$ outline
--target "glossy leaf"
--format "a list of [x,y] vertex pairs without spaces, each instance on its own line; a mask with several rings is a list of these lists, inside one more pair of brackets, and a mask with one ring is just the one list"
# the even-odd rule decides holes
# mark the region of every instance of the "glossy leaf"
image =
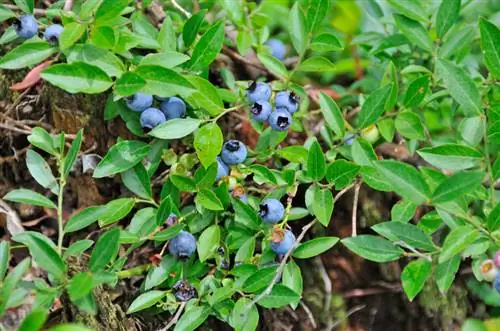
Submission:
[[318,237],[300,244],[293,253],[293,257],[301,259],[305,259],[313,257],[323,253],[333,247],[340,239],[336,237]]
[[203,262],[213,255],[215,251],[219,246],[219,244],[221,233],[220,227],[216,225],[212,225],[203,231],[198,240],[197,249],[199,258],[201,262]]
[[455,228],[448,234],[443,244],[441,252],[439,256],[439,263],[444,263],[463,251],[467,247],[475,241],[480,235],[479,231],[470,225],[463,225]]
[[410,41],[419,47],[426,51],[431,52],[433,49],[433,44],[431,39],[427,31],[421,23],[405,16],[398,14],[394,14],[394,18],[397,26],[405,35]]
[[430,236],[426,235],[423,231],[416,226],[412,224],[408,224],[400,222],[390,221],[392,222],[385,222],[377,224],[372,227],[373,230],[381,235],[394,242],[401,241],[414,248],[426,251],[435,251],[436,248],[431,239]]
[[202,121],[192,118],[176,118],[168,121],[154,128],[149,134],[154,137],[162,139],[169,139],[169,140],[182,138],[190,134],[196,130],[201,125]]
[[477,188],[481,185],[482,181],[485,176],[485,174],[481,172],[458,172],[445,179],[435,190],[433,194],[432,199],[433,203],[441,203],[454,200],[467,193],[473,192]]
[[370,235],[357,235],[359,236],[346,238],[341,241],[348,249],[366,259],[375,262],[387,262],[396,260],[401,257],[404,252],[401,248],[397,247],[387,240],[382,238]]
[[58,193],[59,186],[56,179],[53,174],[48,164],[41,155],[36,152],[32,150],[28,150],[26,154],[26,163],[29,171],[32,177],[42,186],[50,190],[55,194],[59,194]]
[[323,226],[327,227],[330,223],[333,212],[334,206],[334,202],[332,194],[329,189],[324,189],[316,188],[314,195],[314,199],[312,203],[312,209],[314,214],[318,220]]
[[418,260],[410,262],[404,269],[401,274],[402,286],[404,291],[408,297],[410,301],[414,301],[413,300],[419,292],[421,292],[424,287],[426,280],[430,277],[431,273],[431,262],[427,260],[423,259],[418,259]]
[[29,204],[39,206],[56,209],[56,205],[50,200],[44,196],[36,192],[26,189],[18,189],[11,191],[4,196],[4,199],[10,201],[21,203]]
[[158,302],[165,297],[166,293],[165,291],[154,290],[143,293],[136,298],[134,300],[130,305],[127,311],[127,314],[131,314],[138,311],[143,310],[152,306]]
[[324,154],[320,145],[317,140],[314,140],[309,149],[307,165],[307,175],[314,180],[318,181],[322,180],[326,173],[326,162]]
[[422,123],[421,119],[415,112],[409,111],[404,111],[399,113],[395,121],[395,127],[398,132],[407,139],[424,140],[425,138],[425,129]]
[[293,46],[299,55],[303,54],[305,52],[307,45],[307,34],[306,23],[304,15],[300,7],[298,2],[296,2],[290,11],[289,20],[290,35]]
[[364,128],[376,122],[379,117],[383,114],[386,109],[386,103],[391,93],[392,89],[392,84],[388,84],[372,92],[364,102],[358,115],[358,124],[360,128]]
[[466,146],[455,144],[443,144],[435,147],[428,147],[418,150],[417,153],[427,162],[436,167],[444,169],[457,170],[461,170],[471,168],[477,166],[483,158],[483,156],[480,152],[473,148]]
[[451,27],[455,24],[458,19],[461,5],[461,0],[443,0],[439,7],[438,12],[436,18],[436,30],[441,39]]
[[133,167],[143,159],[150,152],[150,145],[139,141],[134,141],[122,140],[113,146],[99,163],[95,169],[93,175],[94,178],[100,178],[113,175],[127,170]]
[[191,69],[196,70],[202,69],[208,66],[216,57],[219,53],[222,47],[224,39],[224,26],[223,22],[219,22],[211,27],[210,29],[205,32],[196,44],[192,53],[191,60],[187,63],[187,67]]
[[216,161],[216,157],[222,151],[223,137],[220,127],[215,123],[208,123],[196,131],[194,138],[194,146],[198,157],[203,166],[206,168]]
[[119,246],[120,228],[112,228],[101,235],[97,241],[92,252],[89,262],[89,271],[94,272],[104,269],[107,264],[115,257],[118,252]]
[[57,52],[57,48],[50,46],[47,42],[43,41],[39,41],[35,42],[31,41],[27,41],[12,50],[0,58],[0,68],[5,69],[18,69],[34,65],[40,63],[53,54]]
[[483,50],[484,58],[485,63],[492,75],[497,78],[500,78],[500,29],[494,24],[488,21],[483,18],[479,18],[479,26],[481,37],[481,49]]
[[322,113],[325,120],[328,125],[338,136],[343,137],[345,133],[345,125],[342,113],[338,106],[332,98],[326,94],[321,92],[319,95],[319,100]]

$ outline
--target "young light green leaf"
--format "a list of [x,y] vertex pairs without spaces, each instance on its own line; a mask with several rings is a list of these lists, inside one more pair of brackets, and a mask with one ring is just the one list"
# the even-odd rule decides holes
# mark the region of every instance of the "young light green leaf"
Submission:
[[319,143],[315,138],[309,149],[307,165],[307,175],[312,179],[316,181],[322,180],[326,173],[326,163],[325,156]]
[[415,112],[409,111],[404,111],[399,113],[395,121],[395,127],[398,132],[407,139],[424,140],[425,138],[425,130],[421,119]]
[[259,59],[268,70],[272,73],[280,77],[284,78],[288,77],[288,72],[282,61],[279,60],[271,55],[270,55],[266,53],[259,53],[258,56]]
[[21,203],[29,204],[39,206],[56,209],[56,205],[50,200],[44,196],[36,192],[26,189],[19,189],[8,192],[4,197],[5,200]]
[[235,211],[235,222],[243,225],[253,230],[258,229],[260,221],[258,216],[255,210],[247,204],[243,202],[239,199],[232,199],[232,204]]
[[217,23],[204,33],[195,46],[192,54],[191,59],[187,64],[187,68],[194,70],[199,70],[207,67],[216,57],[219,54],[223,44],[224,38],[224,25],[222,21]]
[[322,91],[319,95],[319,100],[321,111],[325,120],[327,124],[339,137],[343,137],[345,133],[345,125],[342,113],[341,111],[333,99]]
[[157,41],[161,48],[162,52],[171,51],[176,51],[177,47],[177,38],[175,32],[176,31],[173,25],[172,19],[167,14],[164,19],[160,30],[157,39]]
[[235,256],[235,262],[240,262],[238,263],[249,261],[253,256],[256,242],[255,237],[251,237],[242,244],[238,250]]
[[50,190],[55,194],[59,194],[58,193],[59,186],[56,179],[53,174],[48,164],[41,155],[36,152],[32,150],[28,150],[26,156],[26,163],[29,171],[31,175],[41,186]]
[[119,250],[119,246],[120,228],[115,227],[107,231],[100,236],[95,245],[90,258],[89,265],[89,270],[92,272],[96,272],[105,268],[106,265],[115,257]]
[[416,78],[416,79],[410,82],[406,91],[404,98],[404,106],[408,108],[413,108],[418,106],[424,98],[427,93],[428,93],[429,89],[429,85],[430,79],[428,75],[424,75],[424,76]]
[[131,72],[125,72],[116,82],[115,87],[115,91],[118,96],[129,96],[137,92],[141,89],[146,85],[146,81],[135,73]]
[[169,139],[169,140],[182,138],[190,134],[196,130],[200,125],[203,121],[193,118],[177,118],[168,121],[154,128],[149,134],[154,137],[162,139]]
[[481,36],[481,48],[484,55],[484,59],[485,63],[492,75],[498,79],[500,78],[500,29],[494,24],[488,21],[483,18],[479,18],[479,25]]
[[94,178],[100,178],[113,175],[127,170],[133,167],[147,156],[151,148],[148,144],[138,141],[134,141],[122,140],[110,148],[108,152],[95,168],[93,175]]
[[312,210],[314,214],[322,225],[326,227],[329,225],[333,211],[334,207],[334,203],[332,194],[329,189],[324,189],[316,188],[314,195],[314,199],[312,205]]
[[7,20],[16,16],[16,14],[8,8],[0,5],[0,22],[3,22]]
[[181,75],[175,71],[158,65],[142,65],[135,70],[135,74],[141,77],[147,83],[141,90],[142,92],[151,94],[162,97],[169,97],[177,95],[186,98],[196,91],[191,83]]
[[207,80],[201,77],[197,76],[190,76],[185,76],[189,81],[197,90],[197,91],[189,96],[187,100],[194,108],[198,108],[206,110],[210,115],[215,116],[223,112],[224,110],[224,105],[218,92],[214,85]]
[[308,150],[305,147],[301,146],[288,146],[283,148],[276,151],[279,156],[289,161],[294,163],[305,164],[307,161],[308,154]]
[[[299,267],[292,258],[285,266],[282,277],[282,283],[296,293],[301,295],[303,291],[303,281],[301,271]],[[298,301],[291,304],[292,308],[294,309],[298,306],[299,302]]]
[[487,221],[487,226],[492,232],[498,230],[500,227],[500,203],[497,203],[494,209],[488,214]]
[[433,43],[427,31],[421,23],[405,16],[398,14],[393,14],[397,26],[405,35],[410,41],[419,47],[428,52],[432,52],[433,48]]
[[320,56],[312,56],[303,61],[298,67],[297,69],[298,71],[309,72],[330,72],[336,70],[335,66],[331,61],[324,57]]
[[333,162],[327,169],[326,177],[329,183],[334,183],[337,190],[342,189],[349,185],[353,182],[361,167],[351,162],[341,159]]
[[80,272],[74,276],[70,281],[67,289],[70,299],[74,302],[85,297],[91,292],[92,288],[92,274],[88,272]]
[[392,84],[388,84],[372,92],[365,101],[358,115],[358,122],[359,128],[364,128],[376,122],[379,117],[383,114],[386,109],[386,104],[392,90]]
[[393,206],[391,210],[391,220],[406,223],[412,219],[417,207],[413,202],[405,200],[401,200]]
[[459,16],[460,8],[461,4],[461,0],[443,0],[438,10],[436,18],[436,29],[438,36],[443,37],[446,33],[456,22]]
[[404,251],[387,240],[373,235],[357,235],[359,236],[346,238],[341,241],[348,249],[366,259],[376,262],[387,262],[396,260],[400,258]]
[[270,294],[265,296],[257,302],[259,305],[265,308],[279,308],[289,304],[291,304],[300,300],[301,296],[297,293],[291,289],[284,285],[280,284],[275,284]]
[[203,231],[198,240],[197,249],[199,258],[202,263],[209,258],[212,257],[216,250],[219,246],[220,242],[220,238],[221,232],[220,227],[216,225],[212,225]]
[[208,317],[210,314],[211,308],[206,306],[195,306],[190,309],[182,315],[175,325],[174,331],[196,330]]
[[83,137],[83,129],[79,130],[75,138],[72,143],[70,148],[64,159],[63,172],[63,178],[67,178],[73,166],[78,154],[79,150],[80,150]]
[[441,252],[439,256],[439,263],[443,263],[447,261],[463,251],[467,247],[475,241],[480,235],[479,231],[470,225],[462,225],[455,228],[447,235],[445,240],[443,244]]
[[223,141],[223,136],[220,127],[215,123],[208,123],[196,131],[194,137],[194,146],[198,157],[203,166],[206,168],[216,161],[216,157],[221,152]]
[[425,10],[422,6],[419,1],[407,1],[391,0],[387,0],[390,6],[396,9],[400,12],[407,17],[417,21],[426,22],[427,18],[425,14]]
[[183,63],[187,62],[190,58],[189,56],[182,53],[177,52],[173,51],[166,51],[161,53],[151,53],[142,58],[139,65],[146,66],[148,65],[161,66],[168,69],[171,69],[176,67]]
[[444,296],[452,284],[455,277],[456,272],[457,272],[460,265],[460,260],[461,262],[460,256],[457,255],[445,262],[438,264],[438,265],[435,271],[436,282],[439,290]]
[[63,258],[66,259],[70,256],[78,256],[80,255],[89,248],[93,245],[94,241],[86,239],[82,240],[77,241],[67,248],[63,255]]
[[102,207],[103,209],[99,216],[98,220],[101,227],[114,223],[120,220],[130,213],[135,204],[135,200],[132,198],[121,198],[110,201],[106,205]]
[[339,51],[343,49],[344,47],[343,43],[334,35],[328,33],[324,33],[319,35],[314,38],[311,44],[311,50],[318,52],[326,52]]
[[109,51],[90,44],[77,44],[70,49],[67,57],[68,63],[79,62],[83,62],[98,67],[111,77],[118,77],[122,75],[125,69],[123,62],[116,55]]
[[36,310],[36,309],[30,312],[28,316],[25,317],[18,329],[18,331],[37,331],[41,330],[44,325],[46,321],[48,316],[48,312],[41,310]]
[[57,155],[58,153],[54,146],[54,140],[50,134],[44,129],[40,127],[34,127],[32,132],[27,138],[30,143],[34,146],[43,150],[48,153],[52,155]]
[[477,29],[472,26],[467,26],[462,29],[452,34],[449,34],[441,46],[438,51],[439,58],[444,59],[449,59],[453,56],[461,53],[465,49],[470,46],[470,44],[476,37]]
[[30,66],[37,64],[41,62],[53,54],[57,52],[57,48],[51,46],[45,41],[27,41],[22,44],[18,46],[6,54],[0,59],[0,69],[18,69]]
[[259,314],[257,309],[250,299],[244,297],[240,297],[234,306],[232,314],[232,321],[235,331],[253,331],[257,329],[259,318]]
[[153,290],[141,294],[132,302],[127,311],[127,314],[131,314],[138,311],[143,310],[152,306],[158,302],[165,297],[166,293],[165,291]]
[[340,239],[336,237],[320,237],[313,239],[300,244],[293,253],[294,258],[305,259],[310,258],[316,256],[325,252],[334,246]]
[[71,217],[65,225],[64,229],[65,233],[69,233],[77,231],[82,229],[90,225],[100,218],[104,214],[105,206],[92,206],[84,209],[79,212]]
[[430,277],[431,273],[432,265],[430,261],[423,259],[418,259],[418,260],[410,262],[404,269],[401,274],[401,278],[403,290],[411,302],[416,296],[424,287],[426,280]]
[[454,200],[467,193],[473,192],[477,188],[480,186],[485,175],[483,172],[458,172],[445,179],[435,190],[432,196],[432,202],[436,204]]
[[10,252],[10,245],[9,241],[5,241],[3,240],[1,241],[0,242],[0,281],[3,281],[4,278],[8,269],[9,264]]
[[205,188],[200,188],[197,194],[195,199],[196,203],[197,203],[210,210],[218,211],[223,210],[224,210],[223,204],[222,203],[217,196],[212,190]]
[[65,25],[63,30],[59,38],[59,45],[62,50],[69,48],[72,46],[82,37],[86,30],[87,26],[86,24],[82,24],[78,22],[72,22]]
[[206,10],[202,10],[190,17],[184,24],[182,35],[183,40],[186,47],[189,47],[195,39],[197,35],[199,29],[204,19],[205,13],[206,15]]
[[308,42],[307,37],[306,23],[304,15],[301,9],[300,10],[299,2],[295,2],[295,3],[290,12],[289,19],[289,23],[290,31],[289,31],[293,46],[299,55],[302,55],[306,50]]
[[426,161],[432,165],[441,169],[462,170],[474,167],[480,164],[483,158],[483,155],[475,149],[471,147],[455,144],[443,144],[435,147],[428,147],[418,150],[417,153]]
[[388,142],[392,142],[394,138],[395,128],[395,123],[393,119],[391,118],[386,118],[379,121],[378,120],[377,126],[380,133],[383,138]]
[[372,229],[379,234],[394,242],[398,241],[402,241],[408,245],[413,248],[420,249],[426,251],[435,251],[436,248],[431,239],[430,236],[426,235],[423,231],[416,226],[412,224],[408,224],[401,222],[397,222],[391,221],[389,222],[385,222],[374,225]]
[[378,159],[372,146],[369,142],[362,138],[358,138],[354,140],[351,149],[351,154],[353,159],[356,164],[364,166],[371,166],[373,161]]
[[329,11],[330,1],[326,0],[311,0],[308,7],[306,11],[307,20],[308,32],[314,34],[318,29],[321,24]]

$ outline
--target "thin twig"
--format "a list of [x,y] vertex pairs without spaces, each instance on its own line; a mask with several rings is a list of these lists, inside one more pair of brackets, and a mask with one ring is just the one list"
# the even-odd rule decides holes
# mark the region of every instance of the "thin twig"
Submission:
[[331,330],[337,326],[353,314],[365,308],[367,306],[365,305],[360,305],[354,307],[347,312],[346,316],[340,319],[328,327],[327,330]]
[[327,271],[322,261],[320,256],[316,256],[313,262],[315,266],[319,271],[319,272],[324,284],[324,293],[325,291],[324,305],[323,312],[326,313],[329,311],[331,305],[332,289],[332,283]]
[[300,302],[300,306],[303,308],[307,315],[312,325],[313,329],[315,329],[317,328],[317,324],[314,318],[314,316],[308,306],[301,300]]
[[178,4],[176,0],[171,0],[172,5],[177,9],[183,13],[187,18],[189,18],[191,17],[191,13],[190,13],[181,6]]
[[[33,14],[36,16],[46,16],[46,10],[42,9],[34,8]],[[19,10],[21,9],[17,6],[9,4],[3,4],[1,5],[9,9],[14,10]]]
[[176,323],[180,317],[181,314],[185,307],[186,303],[187,302],[182,302],[174,316],[165,327],[159,330],[160,331],[166,331]]
[[278,282],[284,268],[288,259],[294,250],[296,249],[307,232],[317,221],[317,219],[315,219],[303,227],[301,232],[294,244],[286,254],[282,260],[278,268],[274,277],[268,287],[260,294],[249,304],[247,305],[246,309],[249,309],[261,299],[266,296],[270,294],[275,284]]
[[354,196],[353,206],[352,217],[352,237],[356,237],[357,235],[357,211],[358,205],[359,191],[361,186],[361,182],[357,182],[355,185]]
[[242,56],[238,53],[229,47],[225,45],[224,44],[222,51],[223,53],[227,55],[234,60],[253,67],[257,69],[261,70],[269,74],[271,74],[266,68],[259,63],[257,63],[253,62]]
[[73,4],[73,0],[65,0],[64,6],[63,9],[65,11],[71,11]]
[[335,203],[348,191],[357,184],[355,183],[352,184],[346,187],[337,193],[334,199],[334,203]]
[[432,258],[428,255],[422,253],[417,250],[405,242],[403,241],[398,241],[394,243],[405,248],[409,250],[415,254],[417,256],[425,259],[431,262],[432,262]]
[[18,133],[26,135],[30,135],[31,133],[31,131],[20,129],[6,124],[0,123],[0,128],[1,128],[12,131]]

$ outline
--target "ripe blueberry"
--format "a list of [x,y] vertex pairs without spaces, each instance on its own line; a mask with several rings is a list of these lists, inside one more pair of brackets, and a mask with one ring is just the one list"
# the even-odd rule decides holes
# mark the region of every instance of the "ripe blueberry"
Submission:
[[260,204],[259,209],[259,214],[262,220],[266,223],[271,224],[275,224],[282,220],[285,214],[285,209],[283,205],[279,200],[270,198],[266,200]]
[[173,226],[176,222],[177,224],[178,219],[177,215],[174,213],[170,213],[166,220],[167,227],[168,226]]
[[[281,238],[277,238],[271,242],[271,249],[277,254],[286,254],[293,246],[296,240],[295,236],[294,235],[291,231],[285,229],[284,233],[278,234],[275,236]],[[281,229],[280,232],[284,232]]]
[[23,15],[19,17],[19,18],[14,24],[15,30],[17,34],[20,38],[28,39],[34,36],[38,33],[38,28],[36,20],[34,16],[32,15]]
[[174,285],[172,289],[172,293],[173,293],[177,300],[184,302],[196,297],[197,297],[197,293],[196,289],[185,281],[183,280],[178,280]]
[[133,95],[126,98],[125,99],[127,106],[129,109],[137,112],[141,112],[152,106],[153,101],[153,97],[150,95],[138,92]]
[[165,116],[168,120],[185,116],[186,112],[186,105],[183,100],[177,97],[171,97],[161,103],[160,108],[165,115]]
[[228,176],[229,172],[229,167],[224,163],[220,157],[218,157],[216,158],[218,169],[217,167],[217,172],[216,181],[219,181],[222,177],[227,176]]
[[354,134],[351,133],[347,134],[344,138],[344,143],[349,146],[353,144],[356,138],[356,135]]
[[287,111],[283,108],[277,108],[273,111],[269,117],[269,124],[273,130],[280,131],[285,131],[289,129],[292,123],[292,118],[289,112]]
[[179,234],[170,241],[168,247],[170,254],[176,258],[185,259],[189,258],[196,250],[196,239],[192,234],[184,230],[179,232]]
[[275,107],[278,108],[284,108],[291,114],[295,113],[298,110],[299,100],[298,96],[294,93],[293,92],[281,91],[276,94],[275,99]]
[[140,118],[140,123],[142,128],[147,129],[152,129],[166,121],[166,119],[164,115],[159,109],[155,108],[148,108],[141,113]]
[[254,103],[257,101],[269,101],[271,94],[271,88],[269,84],[261,82],[254,82],[248,87],[247,92],[247,96],[248,100],[252,103]]
[[284,60],[286,53],[286,48],[283,42],[277,39],[269,39],[265,44],[269,47],[271,52],[272,56],[278,59],[279,60]]
[[44,33],[44,37],[49,43],[53,45],[57,45],[59,41],[60,34],[61,34],[64,28],[60,25],[59,24],[55,24],[46,28],[45,32]]
[[271,105],[266,101],[256,101],[252,106],[250,110],[251,113],[254,120],[258,122],[262,122],[268,120],[269,117],[271,113],[272,109]]
[[247,154],[247,150],[244,144],[237,140],[228,140],[223,146],[221,154],[221,158],[224,163],[228,165],[240,164],[244,162],[246,158]]

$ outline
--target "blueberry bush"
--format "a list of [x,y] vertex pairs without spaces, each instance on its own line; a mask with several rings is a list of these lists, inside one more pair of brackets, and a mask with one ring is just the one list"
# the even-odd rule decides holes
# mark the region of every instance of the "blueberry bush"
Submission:
[[[463,288],[485,308],[454,320],[468,330],[497,330],[500,302],[500,116],[500,5],[494,0],[399,1],[261,0],[134,1],[126,0],[47,1],[17,0],[0,4],[0,64],[2,84],[9,86],[8,74],[18,82],[2,93],[1,136],[28,140],[19,156],[36,183],[16,180],[0,201],[7,220],[0,247],[0,329],[39,330],[140,330],[130,318],[154,319],[159,330],[194,330],[214,320],[236,330],[261,330],[266,312],[279,308],[305,311],[312,329],[339,327],[352,311],[336,321],[330,316],[331,298],[326,300],[323,314],[312,314],[304,295],[310,261],[337,252],[358,255],[357,264],[364,260],[394,266],[408,304],[429,288],[437,288],[436,301],[447,301],[452,287]],[[13,113],[35,89],[46,106],[67,99],[76,102],[30,122]],[[54,221],[51,232],[42,226],[27,230],[20,221],[21,208],[38,208]],[[75,200],[72,193],[98,186],[107,198],[96,190],[91,204]],[[67,117],[76,116],[80,106],[88,110],[85,120],[65,132]],[[135,285],[118,305],[109,299],[116,288]],[[4,318],[27,304],[28,309],[14,326]],[[11,151],[12,138],[2,146],[2,165]],[[331,235],[341,218],[348,219],[348,227]],[[388,209],[376,218],[366,216],[370,208]]]

